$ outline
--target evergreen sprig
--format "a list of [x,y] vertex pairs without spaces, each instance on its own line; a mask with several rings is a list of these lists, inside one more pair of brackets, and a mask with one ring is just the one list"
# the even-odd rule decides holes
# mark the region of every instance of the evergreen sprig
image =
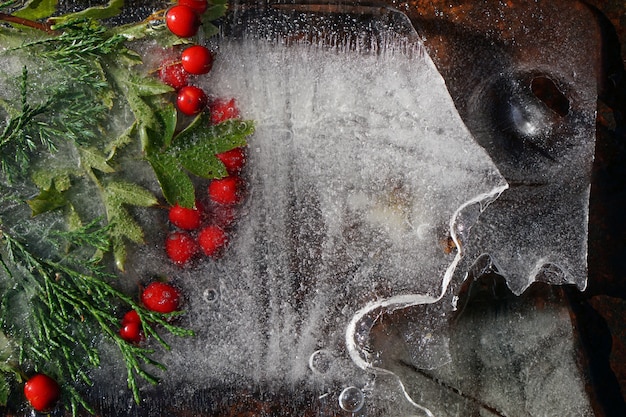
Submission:
[[104,78],[104,74],[101,65],[104,58],[112,54],[117,54],[126,51],[125,38],[121,35],[113,34],[106,28],[93,20],[81,18],[76,20],[71,20],[51,27],[52,29],[59,32],[58,36],[42,38],[22,45],[20,49],[38,50],[38,55],[49,60],[64,69],[73,71],[76,81],[89,84],[96,90],[110,87]]
[[9,110],[10,116],[0,135],[0,172],[11,183],[16,177],[25,173],[30,166],[32,155],[42,146],[52,152],[55,148],[53,140],[48,135],[36,135],[37,129],[43,124],[38,117],[51,110],[54,97],[50,97],[42,103],[34,105],[30,104],[28,88],[28,70],[24,68],[19,82],[20,108],[16,111]]
[[[112,342],[119,350],[128,372],[127,380],[136,402],[140,399],[138,379],[142,379],[154,384],[159,381],[145,366],[164,369],[163,365],[152,359],[153,349],[129,343],[119,336],[119,311],[134,309],[140,317],[144,334],[155,339],[166,349],[170,348],[156,328],[162,328],[177,336],[191,336],[193,332],[173,324],[171,318],[182,313],[161,314],[149,311],[109,283],[113,276],[97,265],[72,257],[56,260],[38,256],[28,249],[21,240],[0,229],[0,240],[4,246],[0,249],[0,262],[4,276],[13,282],[13,289],[5,293],[2,306],[19,307],[10,298],[18,293],[25,294],[17,302],[26,303],[32,311],[27,322],[15,322],[17,318],[10,308],[0,309],[0,325],[2,330],[10,334],[17,343],[19,363],[30,364],[36,372],[52,372],[63,377],[66,382],[82,381],[88,385],[93,384],[87,373],[87,366],[99,366],[100,358],[97,343],[91,341],[98,332]],[[93,411],[75,388],[69,390],[69,402],[73,415],[77,413],[79,407]],[[82,242],[101,242],[102,230],[91,226],[80,231]]]

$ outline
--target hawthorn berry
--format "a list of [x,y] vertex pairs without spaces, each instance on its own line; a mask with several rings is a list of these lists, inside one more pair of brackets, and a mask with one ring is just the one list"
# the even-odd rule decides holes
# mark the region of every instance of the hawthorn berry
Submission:
[[145,307],[150,310],[159,313],[170,313],[178,310],[180,301],[180,293],[178,289],[167,283],[155,281],[149,284],[143,291],[141,295],[141,300]]
[[194,36],[197,32],[201,23],[197,13],[191,7],[184,5],[177,5],[170,8],[166,13],[166,25],[171,32],[178,37],[187,38]]
[[24,386],[24,395],[31,405],[36,411],[43,412],[48,411],[53,408],[56,403],[60,398],[61,392],[59,384],[52,378],[44,374],[36,374],[27,381]]
[[228,99],[220,98],[212,100],[209,104],[209,108],[211,120],[211,124],[217,124],[230,119],[237,119],[240,115],[239,110],[237,106],[234,98]]
[[223,229],[215,225],[209,225],[200,231],[198,235],[198,242],[205,255],[211,257],[215,257],[219,255],[221,251],[228,243],[228,238]]
[[207,102],[207,96],[201,88],[194,86],[184,86],[179,90],[177,98],[177,107],[185,115],[193,116],[201,113],[206,106]]
[[169,234],[166,239],[165,246],[166,252],[168,256],[175,264],[182,265],[188,262],[197,252],[197,245],[193,238],[188,233],[176,231]]
[[135,343],[135,344],[140,342],[142,338],[141,331],[141,322],[131,322],[133,321],[125,323],[127,324],[122,323],[122,326],[119,331],[120,337],[125,340],[131,343]]
[[239,177],[235,175],[231,175],[220,179],[216,179],[211,181],[208,187],[208,195],[211,200],[216,203],[226,205],[232,205],[239,202],[241,195],[241,181]]
[[208,8],[208,4],[207,0],[179,0],[177,5],[183,5],[188,7],[192,9],[199,15],[205,13]]
[[161,81],[168,85],[177,90],[181,89],[183,87],[188,85],[188,74],[184,69],[182,63],[176,63],[170,62],[168,63],[164,63],[160,68],[159,73],[159,77]]
[[181,60],[182,66],[186,72],[196,75],[207,74],[211,69],[213,65],[213,55],[209,49],[201,45],[193,45],[184,50],[181,55]]
[[138,313],[134,310],[129,310],[123,317],[121,323],[123,325],[130,323],[141,323],[141,320]]
[[238,147],[228,151],[220,153],[216,155],[224,165],[229,175],[234,175],[239,173],[242,169],[246,162],[246,156],[245,151],[242,147]]
[[168,217],[170,222],[180,229],[191,230],[195,230],[200,226],[201,220],[201,211],[196,208],[186,208],[177,204],[170,208]]

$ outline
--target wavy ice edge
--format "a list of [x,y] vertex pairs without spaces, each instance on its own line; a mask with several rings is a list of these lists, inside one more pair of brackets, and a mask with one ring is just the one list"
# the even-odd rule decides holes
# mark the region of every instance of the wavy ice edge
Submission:
[[463,246],[456,231],[455,224],[462,211],[470,206],[480,204],[480,213],[504,191],[508,188],[508,183],[495,188],[491,192],[475,198],[462,205],[454,214],[450,222],[451,237],[457,248],[460,248],[453,261],[445,272],[439,296],[435,297],[419,294],[406,294],[375,301],[368,304],[356,312],[346,327],[345,342],[348,353],[355,365],[364,370],[390,374],[395,377],[402,393],[409,403],[429,417],[434,417],[432,411],[416,402],[406,389],[401,377],[392,371],[374,365],[364,357],[363,352],[358,346],[357,340],[358,326],[363,318],[379,309],[385,309],[389,311],[420,305],[433,304],[441,301],[447,291],[459,263],[464,255]]

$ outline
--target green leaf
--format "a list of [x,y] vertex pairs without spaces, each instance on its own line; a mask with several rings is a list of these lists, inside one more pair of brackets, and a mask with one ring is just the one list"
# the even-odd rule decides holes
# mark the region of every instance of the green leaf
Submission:
[[247,136],[253,133],[254,127],[251,122],[236,120],[230,120],[214,126],[203,127],[202,118],[197,118],[191,126],[175,137],[171,147],[164,151],[148,153],[147,157],[160,183],[163,194],[169,204],[179,204],[185,207],[192,207],[195,202],[195,196],[193,184],[187,172],[206,179],[226,177],[227,172],[224,166],[216,156],[216,154],[245,145]]
[[148,156],[148,160],[152,167],[160,184],[163,195],[169,204],[173,205],[177,203],[185,207],[193,207],[195,204],[195,193],[194,186],[188,175],[182,169],[174,154],[162,153],[156,153]]
[[159,130],[160,126],[158,119],[153,108],[143,99],[132,91],[129,91],[126,96],[129,105],[139,124],[143,125],[147,128],[155,130]]
[[254,133],[254,125],[251,121],[229,120],[216,125],[210,126],[204,129],[199,129],[191,140],[195,140],[199,143],[210,143],[215,154],[224,152],[234,148],[244,146],[247,141],[247,137]]
[[214,153],[221,153],[246,144],[247,137],[254,133],[254,125],[251,121],[232,120],[228,120],[217,125],[212,125],[205,127],[198,126],[192,131],[184,131],[177,135],[175,139],[176,148],[180,148],[180,153],[185,153],[192,148],[199,149],[206,147],[210,147]]
[[157,79],[152,77],[140,76],[136,74],[128,78],[126,82],[127,87],[140,97],[159,95],[175,91],[174,89]]
[[191,41],[185,38],[178,37],[168,30],[165,24],[155,25],[142,21],[143,22],[133,23],[112,28],[111,31],[116,34],[122,36],[129,41],[134,41],[144,39],[153,39],[160,47],[167,48],[177,45],[191,43]]
[[148,207],[157,204],[157,200],[154,195],[144,188],[136,184],[120,180],[108,182],[104,187],[105,197],[105,205],[107,213],[107,218],[110,226],[109,233],[112,244],[112,249],[116,265],[120,270],[124,270],[124,264],[126,257],[125,239],[137,243],[143,243],[144,236],[142,228],[123,205],[141,206]]
[[[121,206],[118,206],[114,211],[114,218],[110,224],[110,235],[115,239],[125,238],[136,243],[143,243],[143,237],[144,239],[143,231],[139,225],[127,210]],[[116,245],[114,242],[114,250]],[[123,243],[123,240],[119,241]]]
[[0,406],[6,406],[10,392],[10,384],[8,380],[7,375],[3,373],[0,373]]
[[15,16],[31,20],[38,20],[50,17],[57,11],[58,0],[32,0],[27,2],[25,6],[11,14]]
[[227,170],[221,161],[216,157],[213,146],[199,146],[190,149],[180,154],[180,158],[182,166],[191,173],[202,178],[221,178],[227,176]]
[[202,27],[204,32],[204,36],[209,37],[213,36],[219,33],[219,28],[212,23],[212,22],[221,17],[225,15],[228,7],[227,5],[227,1],[223,0],[216,0],[212,1],[209,1],[209,6],[206,11],[202,16]]
[[[145,87],[140,87],[141,84],[136,77],[134,81],[129,81],[127,72],[128,70],[119,66],[114,66],[108,69],[109,73],[115,82],[124,93],[126,100],[134,115],[138,126],[142,125],[152,130],[159,131],[162,127],[155,112],[156,106],[151,106],[149,101],[146,101],[150,96],[146,94],[146,91],[155,91],[156,87],[151,88],[151,81],[146,81]],[[161,83],[161,88],[166,85]]]
[[155,205],[159,202],[152,193],[146,189],[134,183],[119,180],[117,181],[112,181],[106,184],[105,189],[107,196],[107,203],[110,205],[116,205],[127,204],[135,206],[148,207]]
[[203,24],[208,23],[217,19],[225,15],[228,8],[227,0],[210,0],[209,5],[206,11],[202,16]]
[[73,20],[80,19],[94,19],[94,20],[110,18],[119,15],[124,5],[124,0],[110,0],[106,6],[94,6],[77,12],[51,18],[56,23],[62,23]]
[[5,333],[0,331],[0,369],[4,372],[15,372],[19,369],[16,365],[14,356],[15,352],[15,346],[12,340],[7,337]]
[[190,138],[197,131],[201,128],[203,124],[208,126],[209,122],[208,117],[202,113],[197,116],[182,130],[176,134],[176,139],[178,144],[182,143]]
[[169,105],[162,107],[160,112],[158,113],[161,120],[165,128],[162,133],[163,140],[163,144],[166,148],[170,146],[176,130],[178,117],[178,113],[176,108],[173,104],[169,104]]
[[104,173],[112,173],[116,171],[109,165],[107,160],[107,156],[98,150],[94,148],[79,148],[79,152],[81,160],[81,165],[88,169],[95,169]]
[[53,167],[47,166],[44,168],[38,169],[32,173],[32,179],[35,185],[40,189],[49,189],[54,186],[59,192],[67,191],[71,186],[71,175],[81,176],[81,172],[77,169],[68,167]]
[[119,236],[112,239],[113,245],[113,252],[114,260],[117,270],[124,271],[125,264],[127,256],[126,246],[122,238]]
[[108,143],[104,149],[107,154],[106,160],[112,159],[115,155],[118,149],[122,148],[129,144],[133,142],[133,134],[136,129],[136,124],[134,123],[126,129],[123,133],[113,140]]
[[203,29],[205,36],[210,37],[217,35],[220,31],[220,29],[212,23],[208,22],[204,23],[203,24]]
[[53,186],[47,190],[41,190],[39,194],[34,198],[26,202],[30,206],[33,216],[57,209],[65,206],[68,202],[64,195]]
[[151,130],[147,130],[147,140],[143,144],[143,152],[150,153],[169,147],[171,145],[177,125],[178,119],[178,113],[176,107],[170,103],[165,105],[158,107],[155,114],[162,128],[157,131]]
[[83,227],[83,223],[75,208],[72,204],[69,204],[68,208],[69,206],[67,221],[67,226],[69,231],[77,230]]
[[[108,110],[113,107],[116,94],[113,89],[103,88],[96,93],[98,98]],[[100,76],[100,80],[106,80],[106,73],[102,66],[101,61],[95,59],[92,63],[95,69]]]

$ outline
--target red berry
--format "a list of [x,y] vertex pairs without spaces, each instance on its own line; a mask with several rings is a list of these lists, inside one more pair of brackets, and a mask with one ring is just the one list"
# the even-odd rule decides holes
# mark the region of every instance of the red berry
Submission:
[[209,49],[200,45],[193,45],[184,50],[181,55],[181,60],[184,70],[191,74],[199,75],[209,73],[213,64],[213,55]]
[[212,257],[218,256],[221,251],[228,243],[228,239],[226,234],[223,229],[215,225],[211,225],[204,228],[198,235],[198,242],[205,255]]
[[177,5],[170,8],[166,13],[166,25],[171,32],[177,36],[185,38],[194,36],[197,32],[201,22],[195,11],[191,8],[185,5]]
[[221,153],[216,155],[225,166],[227,171],[231,175],[238,174],[241,170],[245,164],[246,160],[245,150],[240,147]]
[[220,179],[216,179],[211,182],[208,187],[208,193],[211,200],[216,203],[220,204],[229,205],[236,204],[240,198],[241,180],[236,176],[229,176]]
[[208,7],[208,3],[207,0],[179,0],[178,3],[180,5],[184,5],[189,7],[194,10],[197,14],[201,15],[201,14],[205,13]]
[[24,386],[24,393],[26,398],[35,410],[41,412],[51,410],[60,397],[61,392],[58,383],[52,378],[44,374],[36,374],[27,381]]
[[179,265],[182,265],[189,261],[197,252],[197,246],[193,238],[188,234],[184,232],[171,232],[168,236],[165,243],[166,252],[169,258],[175,263]]
[[177,90],[183,87],[188,85],[188,74],[184,69],[182,63],[173,63],[164,63],[161,67],[159,71],[159,78],[166,84]]
[[240,114],[234,98],[226,99],[218,98],[209,103],[209,107],[211,119],[211,124],[217,124],[226,120],[238,118]]
[[123,325],[130,323],[141,323],[141,320],[138,314],[135,310],[129,310],[123,317],[121,323]]
[[125,324],[123,323],[119,331],[120,337],[125,340],[132,343],[138,343],[142,340],[141,329],[141,322],[129,322]]
[[182,113],[191,116],[196,115],[203,111],[207,103],[207,96],[201,88],[194,86],[184,86],[179,91],[177,98],[177,107]]
[[197,229],[200,225],[201,221],[201,212],[196,208],[188,208],[180,206],[178,204],[170,208],[169,213],[169,219],[172,224],[179,228],[187,230],[193,230]]
[[141,295],[141,300],[145,307],[150,310],[161,313],[170,313],[178,310],[180,301],[180,292],[174,287],[169,284],[161,282],[151,282],[144,290]]

